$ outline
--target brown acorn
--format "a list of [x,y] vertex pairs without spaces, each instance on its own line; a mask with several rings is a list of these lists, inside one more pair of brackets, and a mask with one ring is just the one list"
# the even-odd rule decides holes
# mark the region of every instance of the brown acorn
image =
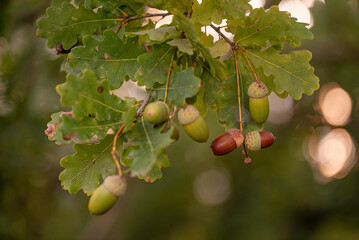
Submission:
[[210,146],[211,150],[212,153],[219,156],[227,154],[231,152],[242,145],[244,140],[244,136],[242,132],[238,129],[234,128],[230,129],[226,132],[220,135],[212,142]]
[[264,131],[260,132],[256,131],[251,131],[253,132],[248,133],[245,138],[245,144],[248,150],[253,151],[257,151],[264,148],[271,146],[274,142],[275,138],[272,133]]

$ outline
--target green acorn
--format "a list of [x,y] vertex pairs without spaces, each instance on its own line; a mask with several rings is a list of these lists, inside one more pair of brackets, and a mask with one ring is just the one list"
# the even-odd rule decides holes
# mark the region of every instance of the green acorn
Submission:
[[168,120],[169,116],[169,108],[166,103],[165,103],[161,101],[156,101],[158,102],[153,102],[147,105],[143,113],[144,116],[147,121],[152,124],[158,124]]
[[88,204],[88,208],[91,214],[97,215],[101,215],[105,213],[112,208],[117,201],[119,197],[125,193],[127,185],[125,179],[119,175],[113,175],[105,178],[104,182],[95,190],[91,196]]
[[192,105],[186,105],[185,107],[179,110],[178,115],[178,119],[180,123],[181,124],[188,135],[190,137],[194,140],[198,142],[205,142],[208,140],[209,136],[209,130],[206,122],[202,116],[201,117],[200,113],[197,108]]
[[249,86],[248,90],[249,102],[249,108],[252,119],[256,122],[260,124],[264,123],[267,120],[269,113],[268,90],[264,83],[260,82],[254,82]]
[[248,133],[245,138],[245,144],[248,150],[253,151],[257,151],[264,148],[271,146],[274,142],[275,138],[272,133],[263,131],[261,132],[255,131],[251,131],[253,132]]
[[174,140],[174,142],[178,140],[179,138],[179,131],[177,126],[173,121],[172,119],[171,119],[167,121],[163,124],[161,131],[161,133],[165,133],[166,132],[170,129],[171,129],[171,133],[170,138]]

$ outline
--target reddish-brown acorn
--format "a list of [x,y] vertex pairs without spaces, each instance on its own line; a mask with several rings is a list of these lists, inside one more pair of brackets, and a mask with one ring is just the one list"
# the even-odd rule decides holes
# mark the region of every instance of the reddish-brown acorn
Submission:
[[211,152],[216,155],[223,155],[227,154],[231,152],[242,145],[244,140],[244,137],[243,133],[239,129],[233,128],[234,129],[230,129],[226,132],[220,135],[211,143],[210,148],[211,148]]
[[246,135],[245,142],[245,144],[248,150],[253,151],[257,151],[264,148],[271,146],[274,142],[275,138],[272,133],[264,131],[260,132],[256,131],[252,131]]

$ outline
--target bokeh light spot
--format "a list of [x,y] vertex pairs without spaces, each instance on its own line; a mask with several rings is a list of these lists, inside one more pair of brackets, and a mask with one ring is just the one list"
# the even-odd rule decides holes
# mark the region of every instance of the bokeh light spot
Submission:
[[203,172],[197,176],[194,182],[194,193],[197,200],[204,205],[213,206],[223,203],[230,195],[230,180],[229,182],[228,174],[221,170],[217,169],[212,169]]
[[325,120],[330,124],[336,126],[344,126],[349,120],[351,114],[352,108],[352,101],[348,93],[343,89],[339,87],[335,83],[331,83],[324,86],[321,91],[319,97],[319,106],[322,114]]

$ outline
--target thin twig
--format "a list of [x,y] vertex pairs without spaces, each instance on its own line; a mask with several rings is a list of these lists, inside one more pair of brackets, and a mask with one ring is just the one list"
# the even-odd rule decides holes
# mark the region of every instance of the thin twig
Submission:
[[242,51],[242,48],[239,48],[240,51],[244,57],[250,68],[257,82],[259,82],[259,80],[249,60],[244,51],[246,50],[243,49]]
[[123,175],[120,164],[116,156],[116,149],[117,139],[120,134],[123,130],[125,126],[125,124],[122,124],[122,125],[118,131],[117,132],[114,138],[111,154],[112,157],[116,165],[118,172],[118,174],[122,177]]
[[169,16],[174,14],[170,13],[160,13],[152,14],[148,13],[140,16],[134,16],[130,17],[126,16],[120,17],[120,19],[126,22],[127,22],[140,19],[152,17],[156,17],[160,16],[164,17]]
[[220,28],[216,27],[212,24],[209,26],[212,27],[226,42],[233,48],[231,49],[238,50],[239,47],[232,41],[220,31]]
[[[116,133],[114,138],[113,143],[111,154],[112,157],[116,165],[118,172],[118,174],[122,177],[123,175],[120,164],[117,158],[116,153],[116,148],[117,140],[119,136],[122,132],[125,126],[125,124],[122,124],[120,128]],[[145,107],[150,99],[151,95],[151,91],[154,89],[152,88],[151,87],[150,91],[145,98],[138,109],[134,118],[134,122],[136,121],[139,116],[141,116],[142,113]]]
[[239,116],[240,124],[240,129],[243,133],[242,115],[241,103],[240,90],[239,75],[239,71],[237,58],[236,51],[235,52],[234,48],[232,52],[235,60],[236,73],[237,87],[238,103]]
[[134,121],[138,120],[137,119],[142,113],[144,109],[151,97],[151,92],[153,91],[153,87],[152,87],[149,92],[146,96],[145,99],[144,99],[136,113],[135,118],[134,116]]
[[164,102],[166,103],[168,94],[168,91],[170,76],[173,63],[173,60],[176,52],[176,48],[174,48],[174,51],[171,59],[170,66],[168,72],[166,83],[166,87],[165,92]]

